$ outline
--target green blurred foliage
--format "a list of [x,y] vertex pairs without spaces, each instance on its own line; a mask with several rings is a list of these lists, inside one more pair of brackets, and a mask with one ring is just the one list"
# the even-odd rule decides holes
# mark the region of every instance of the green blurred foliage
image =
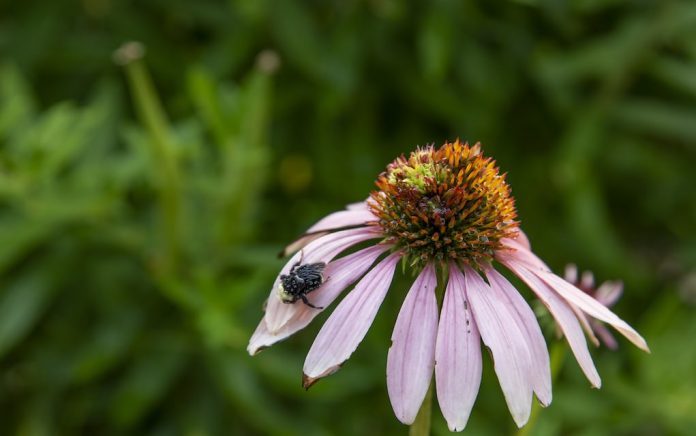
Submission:
[[[405,3],[392,0],[313,2],[230,0],[226,2],[66,0],[1,3],[0,8],[0,434],[404,434],[406,429],[392,416],[383,377],[390,332],[409,277],[398,278],[373,328],[350,362],[338,373],[306,392],[299,387],[303,357],[326,313],[303,333],[251,359],[244,350],[281,262],[274,257],[281,246],[325,214],[366,197],[384,164],[419,145],[457,137],[480,142],[509,175],[523,224],[537,252],[558,271],[570,260],[606,279],[623,278],[627,291],[615,310],[645,335],[654,353],[645,356],[623,341],[616,354],[600,348],[594,354],[605,385],[592,391],[569,355],[555,385],[555,403],[541,413],[535,434],[689,434],[696,426],[696,355],[690,341],[696,334],[696,175],[696,3],[689,0],[548,0]],[[513,428],[489,360],[467,433],[509,433]],[[113,51],[130,39],[143,42],[147,55],[122,67],[112,61]],[[447,434],[443,419],[435,409],[434,434]]]

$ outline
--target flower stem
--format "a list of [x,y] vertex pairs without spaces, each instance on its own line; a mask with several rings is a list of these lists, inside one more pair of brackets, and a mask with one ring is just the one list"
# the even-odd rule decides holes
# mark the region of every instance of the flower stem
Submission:
[[415,420],[409,429],[409,436],[426,436],[430,434],[433,388],[433,384],[432,381],[421,406]]
[[[550,365],[552,385],[553,385],[563,365],[566,351],[565,343],[557,340],[552,347],[550,354]],[[517,431],[517,436],[524,436],[531,435],[540,414],[542,407],[538,401],[534,401],[529,419],[526,425]]]
[[170,275],[175,271],[179,254],[180,198],[180,178],[175,148],[171,138],[171,129],[149,73],[143,61],[144,49],[139,43],[132,42],[125,44],[115,52],[114,57],[115,61],[124,67],[133,100],[141,122],[150,139],[147,144],[151,147],[152,159],[152,170],[156,177],[163,228],[163,241],[165,245],[163,255],[163,270]]

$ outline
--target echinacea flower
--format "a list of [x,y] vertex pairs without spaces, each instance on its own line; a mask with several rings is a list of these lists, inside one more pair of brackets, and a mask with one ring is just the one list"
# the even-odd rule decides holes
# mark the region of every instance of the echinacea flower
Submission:
[[[623,283],[620,281],[605,281],[598,287],[595,286],[594,274],[590,271],[584,271],[578,278],[578,268],[573,264],[568,264],[565,270],[565,280],[575,285],[584,292],[591,296],[606,307],[611,307],[618,301],[622,294],[623,290]],[[597,320],[583,318],[582,322],[588,336],[597,347],[600,341],[604,343],[609,349],[614,350],[618,349],[618,344],[615,338],[605,326]]]
[[[308,387],[321,378],[336,372],[357,348],[370,327],[389,288],[399,260],[418,274],[403,302],[395,325],[387,360],[387,389],[396,417],[405,424],[412,424],[429,388],[433,373],[439,405],[451,431],[464,429],[479,389],[482,370],[481,340],[490,349],[501,388],[515,423],[521,427],[529,417],[534,394],[544,407],[552,400],[549,355],[539,324],[525,299],[493,265],[500,263],[526,283],[554,317],[591,385],[598,388],[601,382],[589,352],[579,317],[589,316],[609,324],[640,348],[648,351],[645,339],[604,305],[553,272],[534,254],[524,233],[520,230],[510,188],[492,160],[481,153],[479,143],[471,147],[456,140],[437,149],[431,146],[418,149],[406,159],[403,155],[387,166],[376,182],[378,188],[368,200],[324,217],[285,250],[295,253],[274,283],[263,317],[247,348],[252,355],[302,329],[354,282],[358,284],[344,297],[322,327],[308,353],[303,370],[303,386]],[[277,295],[282,276],[288,276],[295,266],[316,263],[325,264],[323,284],[305,295],[314,308],[300,302],[285,305]],[[440,309],[436,293],[438,269],[448,278]],[[366,240],[372,245],[341,257],[336,256]]]

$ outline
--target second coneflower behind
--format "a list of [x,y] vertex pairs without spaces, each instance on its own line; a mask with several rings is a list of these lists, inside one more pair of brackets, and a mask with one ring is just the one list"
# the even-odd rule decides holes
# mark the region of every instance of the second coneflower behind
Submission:
[[[519,225],[510,188],[493,161],[482,154],[478,144],[472,147],[457,141],[438,148],[424,147],[389,164],[376,183],[378,188],[369,199],[323,218],[286,249],[287,254],[296,252],[275,280],[264,317],[250,340],[248,350],[252,355],[304,328],[324,308],[329,307],[342,291],[357,282],[324,323],[307,356],[304,366],[303,385],[307,388],[319,379],[337,371],[356,349],[371,325],[388,290],[399,260],[418,274],[406,294],[394,328],[386,366],[387,389],[396,417],[405,424],[413,423],[434,375],[439,406],[452,432],[464,429],[479,389],[482,370],[481,341],[490,349],[501,388],[515,423],[521,428],[529,418],[533,396],[545,407],[552,399],[549,355],[542,332],[531,308],[511,283],[495,269],[496,263],[503,265],[525,282],[551,313],[566,338],[583,372],[594,387],[600,387],[600,378],[593,363],[582,328],[587,315],[612,326],[642,350],[649,350],[643,337],[598,301],[551,271],[533,252]],[[311,270],[321,272],[310,287],[297,272],[305,265],[314,265]],[[438,276],[448,278],[440,308],[436,292]],[[370,240],[373,244],[341,257],[337,256],[356,245]],[[286,298],[289,280],[300,297]]]

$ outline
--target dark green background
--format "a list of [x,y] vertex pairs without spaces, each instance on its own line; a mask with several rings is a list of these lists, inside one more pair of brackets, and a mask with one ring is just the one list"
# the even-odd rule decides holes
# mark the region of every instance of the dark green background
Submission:
[[[344,368],[306,393],[299,385],[304,355],[326,314],[305,331],[251,359],[244,348],[261,315],[261,305],[282,262],[274,256],[282,246],[322,216],[368,195],[377,174],[396,156],[424,144],[458,138],[483,142],[485,153],[495,157],[513,187],[521,220],[537,253],[559,272],[571,260],[603,280],[623,278],[627,292],[614,310],[646,336],[653,354],[643,354],[622,339],[617,353],[602,348],[592,351],[604,383],[601,390],[591,390],[569,353],[554,387],[554,403],[540,415],[534,434],[687,434],[696,427],[696,194],[696,4],[692,1],[549,0],[400,2],[395,0],[290,2],[286,1],[3,1],[0,10],[0,434],[148,434],[159,435],[274,434],[406,434],[392,414],[385,387],[385,360],[394,320],[410,278],[399,276],[365,341]],[[514,427],[487,357],[482,386],[466,431],[470,434],[510,433]],[[112,62],[112,52],[127,40],[140,40],[148,50],[144,60],[123,68]],[[267,61],[277,55],[281,66],[274,72],[257,61],[260,52]],[[448,433],[438,409],[434,408],[434,434]],[[540,313],[551,343],[555,341],[547,314]]]

